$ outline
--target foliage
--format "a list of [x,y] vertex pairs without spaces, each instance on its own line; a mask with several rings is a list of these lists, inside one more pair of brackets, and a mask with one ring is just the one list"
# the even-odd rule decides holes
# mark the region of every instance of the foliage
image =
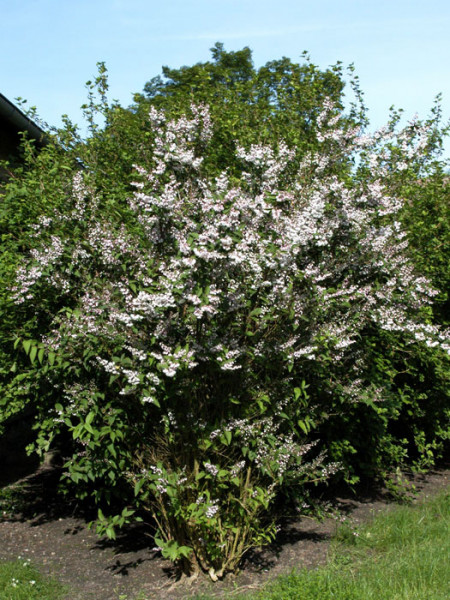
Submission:
[[2,253],[0,266],[0,435],[4,425],[13,414],[20,413],[38,392],[33,374],[27,368],[29,361],[24,362],[20,356],[14,356],[14,332],[19,324],[24,335],[32,337],[37,321],[38,315],[25,314],[22,309],[11,300],[9,289],[14,282],[18,266],[23,256],[33,245],[33,225],[41,215],[49,214],[55,209],[64,207],[65,199],[71,188],[71,179],[79,164],[74,156],[64,151],[60,143],[49,143],[44,150],[37,152],[32,141],[23,138],[23,162],[20,167],[9,171],[10,179],[1,197],[0,208],[0,234]]
[[410,245],[415,261],[419,268],[433,283],[440,292],[433,305],[435,321],[448,325],[450,321],[449,291],[450,285],[450,181],[443,169],[443,165],[438,163],[435,168],[425,179],[417,181],[408,191],[408,202],[405,208],[402,220],[409,234]]
[[[28,143],[25,167],[7,185],[1,224],[6,254],[2,266],[3,357],[2,420],[30,403],[37,414],[37,448],[44,450],[70,435],[65,480],[80,498],[90,495],[99,505],[98,531],[108,535],[143,511],[152,515],[158,526],[156,541],[164,556],[178,563],[187,574],[203,568],[214,580],[237,568],[246,550],[275,536],[272,508],[279,495],[294,494],[301,505],[308,485],[324,481],[339,470],[350,481],[387,470],[411,455],[422,467],[433,462],[448,434],[447,335],[431,322],[431,305],[437,293],[411,261],[399,218],[403,209],[398,173],[408,157],[411,182],[421,179],[439,140],[438,121],[412,124],[397,132],[395,119],[373,136],[364,135],[355,122],[357,114],[341,115],[339,71],[321,76],[315,67],[293,65],[285,60],[255,73],[248,52],[226,53],[218,46],[212,63],[165,73],[170,82],[158,81],[132,112],[106,103],[107,80],[104,65],[91,87],[86,111],[91,137],[83,142],[70,122],[38,156]],[[254,114],[262,126],[226,144],[246,114]],[[193,80],[196,100],[211,100],[211,106],[187,103]],[[301,106],[294,91],[313,87]],[[202,83],[205,72],[215,82],[213,88]],[[324,98],[330,88],[335,101]]]
[[[438,96],[429,118],[422,122],[416,117],[411,120],[405,129],[405,135],[389,142],[389,152],[397,158],[386,173],[392,193],[404,199],[404,204],[399,214],[399,218],[408,235],[409,251],[420,272],[428,277],[439,292],[433,303],[434,319],[436,323],[448,324],[449,314],[448,302],[450,251],[450,216],[448,162],[440,159],[444,139],[448,136],[450,122],[443,124],[439,96]],[[422,125],[429,129],[428,140],[421,157],[417,157],[409,146],[409,135],[419,137]],[[391,118],[391,127],[398,123],[402,116],[402,111],[393,111]]]
[[27,491],[25,485],[16,485],[18,484],[0,488],[0,520],[9,518],[13,515],[21,512],[25,504]]

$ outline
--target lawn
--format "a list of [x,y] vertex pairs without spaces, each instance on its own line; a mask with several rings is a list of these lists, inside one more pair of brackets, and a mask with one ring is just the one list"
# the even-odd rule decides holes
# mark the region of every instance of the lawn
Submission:
[[66,590],[61,584],[51,579],[42,576],[31,564],[27,559],[20,558],[10,562],[0,562],[0,600],[58,600],[64,597]]

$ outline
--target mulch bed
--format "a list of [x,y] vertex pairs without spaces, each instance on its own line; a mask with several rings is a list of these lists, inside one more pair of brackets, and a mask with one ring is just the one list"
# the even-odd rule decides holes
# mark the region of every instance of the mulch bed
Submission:
[[[71,504],[55,494],[55,485],[58,473],[54,468],[46,466],[16,482],[25,485],[28,494],[26,504],[12,513],[0,514],[0,559],[13,560],[20,556],[28,559],[44,573],[55,577],[70,588],[69,600],[117,600],[121,594],[132,600],[142,591],[147,600],[176,600],[190,597],[195,594],[207,593],[217,597],[232,597],[234,593],[255,589],[267,580],[296,568],[314,568],[326,562],[331,537],[336,530],[336,519],[328,518],[320,523],[308,518],[288,519],[282,526],[275,543],[266,548],[252,552],[247,556],[240,574],[226,577],[223,581],[213,584],[204,577],[189,584],[185,581],[176,582],[174,572],[169,563],[152,550],[153,543],[149,529],[144,526],[128,527],[114,542],[98,536],[86,526],[93,517],[75,503]],[[355,524],[366,521],[379,512],[395,506],[383,490],[367,490],[356,495],[339,497],[334,500],[335,506]],[[415,476],[412,480],[420,497],[433,494],[448,486],[450,471],[448,464],[425,475]]]

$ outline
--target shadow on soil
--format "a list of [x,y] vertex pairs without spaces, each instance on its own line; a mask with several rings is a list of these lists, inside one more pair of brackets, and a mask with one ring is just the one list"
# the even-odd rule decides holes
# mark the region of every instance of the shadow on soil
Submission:
[[[0,516],[3,520],[25,522],[32,527],[38,527],[49,522],[67,519],[70,524],[63,532],[68,536],[77,536],[85,531],[88,524],[97,518],[97,508],[88,500],[82,502],[58,491],[58,485],[63,471],[62,467],[54,464],[40,464],[37,457],[20,457],[21,461],[5,466],[0,474]],[[143,550],[147,550],[154,545],[153,541],[154,525],[147,523],[129,525],[118,531],[116,539],[101,538],[92,546],[92,550],[112,549],[115,554],[137,553]],[[138,566],[144,560],[140,558],[122,565],[119,560],[110,570],[124,575],[128,569]],[[153,553],[147,560],[152,560],[157,553]]]
[[[13,493],[17,489],[17,500],[13,510],[4,512],[2,520],[26,522],[33,528],[52,521],[67,519],[67,527],[63,533],[68,536],[77,536],[86,530],[86,524],[94,520],[96,516],[96,509],[88,503],[81,503],[58,493],[58,483],[63,467],[52,464],[36,465],[36,458],[29,458],[29,462],[23,461],[15,465],[10,465],[0,473],[0,518],[5,505],[5,491]],[[288,549],[302,543],[308,547],[310,552],[329,541],[333,534],[332,527],[322,527],[320,522],[294,516],[282,518],[280,530],[274,543],[264,548],[250,551],[243,562],[243,571],[258,573],[272,570],[282,554]],[[111,550],[116,558],[106,568],[112,575],[126,576],[145,563],[150,564],[161,556],[157,552],[152,552],[154,527],[150,523],[130,525],[119,531],[115,541],[99,537],[90,550]],[[389,502],[389,492],[373,486],[362,486],[352,492],[345,487],[322,491],[322,499],[328,503],[336,513],[343,515],[351,515],[357,510],[370,510],[370,506],[377,502]],[[163,565],[162,571],[169,581],[177,578],[176,570],[169,565]],[[421,476],[416,476],[414,483],[419,491],[421,486]],[[8,498],[10,504],[14,498]],[[441,468],[448,467],[448,463]]]

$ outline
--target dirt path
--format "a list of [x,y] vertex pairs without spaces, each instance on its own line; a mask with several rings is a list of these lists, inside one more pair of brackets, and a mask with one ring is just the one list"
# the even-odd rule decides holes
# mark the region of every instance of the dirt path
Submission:
[[[71,588],[70,600],[118,600],[120,595],[126,595],[127,600],[132,600],[142,591],[147,600],[179,600],[201,592],[229,598],[234,590],[254,589],[268,579],[298,567],[314,567],[326,561],[330,538],[336,529],[336,521],[330,518],[321,523],[304,518],[288,522],[282,527],[275,544],[261,551],[255,551],[247,558],[240,574],[213,585],[206,580],[198,580],[191,586],[173,584],[173,573],[170,564],[150,549],[153,544],[146,527],[131,527],[114,542],[99,538],[86,526],[92,515],[82,514],[77,505],[68,505],[54,494],[55,473],[50,469],[41,469],[38,473],[21,481],[27,485],[29,497],[26,505],[0,515],[0,559],[15,559],[19,556],[29,558],[42,572],[52,575]],[[393,506],[381,491],[356,498],[337,498],[337,505],[355,524],[367,520],[374,514]],[[449,485],[450,468],[443,468],[415,478],[414,483],[419,493],[418,497],[435,493]]]

